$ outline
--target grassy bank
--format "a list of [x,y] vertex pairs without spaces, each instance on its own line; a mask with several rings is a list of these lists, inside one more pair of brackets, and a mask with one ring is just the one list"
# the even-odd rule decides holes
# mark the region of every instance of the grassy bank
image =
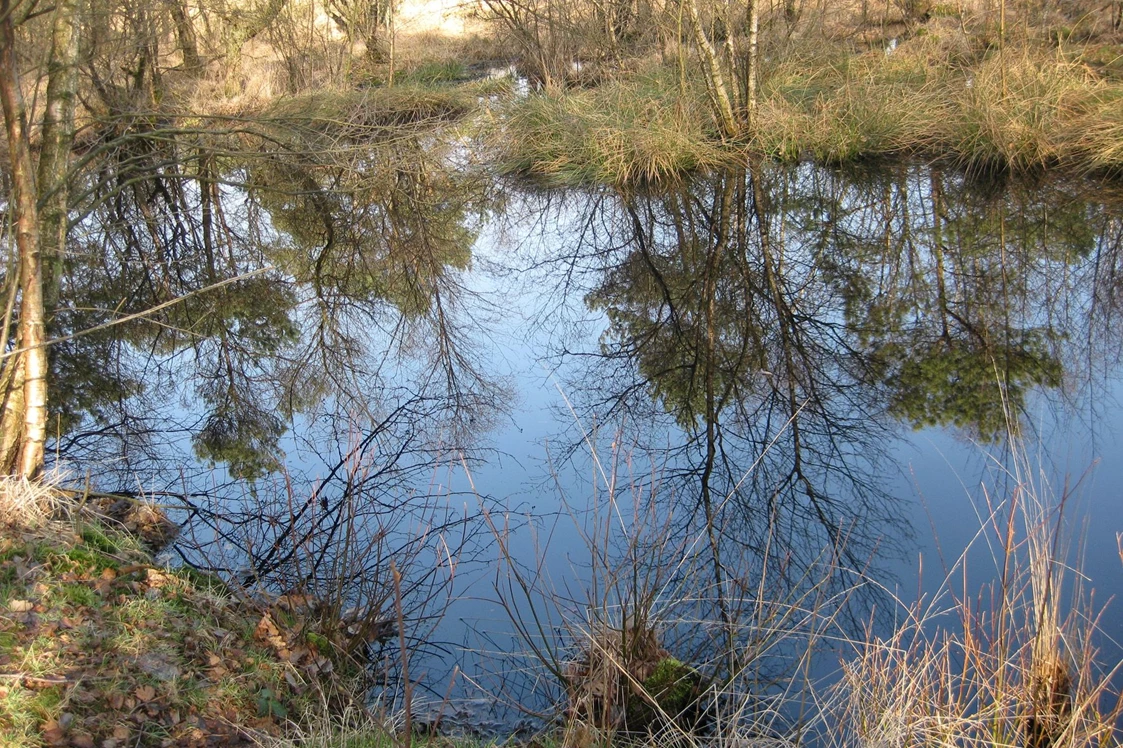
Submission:
[[552,184],[575,184],[593,182],[623,185],[662,180],[695,169],[705,169],[737,162],[738,150],[723,147],[705,111],[704,95],[695,87],[681,88],[676,85],[673,72],[656,70],[650,74],[619,79],[594,88],[536,94],[508,103],[497,133],[504,169],[533,176]]
[[0,503],[6,523],[0,530],[0,745],[24,748],[52,745],[90,746],[235,745],[283,738],[299,723],[352,703],[350,671],[334,641],[318,633],[315,621],[289,600],[256,603],[235,596],[219,579],[187,569],[170,570],[153,561],[150,530],[164,525],[152,508],[141,505],[110,517],[97,506],[58,508],[64,506],[55,493],[10,480],[0,483]]
[[740,140],[721,142],[701,79],[651,61],[643,74],[620,72],[595,88],[537,92],[511,106],[500,156],[507,168],[568,182],[584,180],[619,184],[661,178],[754,155],[786,161],[813,160],[827,164],[906,155],[945,160],[967,169],[1025,172],[1057,168],[1079,173],[1123,174],[1123,79],[1113,67],[1088,63],[1094,55],[1110,54],[1110,48],[1050,47],[1029,43],[999,51],[982,41],[969,38],[945,18],[886,48],[843,45],[793,45],[763,66],[757,109]]
[[771,73],[764,82],[761,110],[749,134],[751,146],[762,153],[787,160],[805,156],[828,162],[909,154],[946,159],[968,169],[1008,169],[1021,172],[1057,166],[1078,171],[1118,171],[1121,167],[1123,82],[1094,72],[1075,51],[1029,47],[981,54],[971,65],[964,62],[966,40],[953,28],[913,37],[890,50],[876,50],[834,59],[811,58],[786,62]]

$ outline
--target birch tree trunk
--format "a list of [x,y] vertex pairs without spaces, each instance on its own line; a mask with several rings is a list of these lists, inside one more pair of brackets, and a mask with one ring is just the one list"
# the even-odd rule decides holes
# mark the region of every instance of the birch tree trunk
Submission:
[[44,344],[44,315],[40,237],[37,207],[37,193],[14,47],[13,7],[10,0],[0,0],[0,95],[11,162],[12,192],[10,201],[17,248],[19,254],[21,297],[18,344],[21,351],[23,382],[23,421],[6,412],[3,426],[5,442],[12,429],[23,428],[19,438],[20,452],[14,472],[25,477],[34,477],[43,466],[46,425],[46,392],[47,359]]
[[758,71],[759,57],[758,53],[759,39],[759,10],[760,0],[749,0],[748,17],[749,34],[748,43],[748,59],[745,88],[745,104],[747,112],[747,120],[749,127],[753,127],[756,113]]
[[700,54],[708,92],[724,138],[735,138],[739,131],[717,54],[705,33],[700,20],[696,0],[686,0],[685,4],[691,23],[697,47]]
[[84,0],[58,0],[53,23],[48,74],[37,177],[38,183],[44,306],[48,313],[56,307],[69,225],[69,165],[74,136],[81,21],[84,13]]

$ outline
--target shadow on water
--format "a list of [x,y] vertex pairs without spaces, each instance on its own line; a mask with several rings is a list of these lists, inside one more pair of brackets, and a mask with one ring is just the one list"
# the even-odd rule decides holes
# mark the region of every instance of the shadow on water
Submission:
[[[817,673],[808,650],[857,634],[915,544],[915,513],[899,450],[912,428],[982,442],[1001,464],[1011,430],[1021,438],[1081,439],[1039,421],[1042,404],[1077,413],[1091,433],[1118,433],[1109,398],[1117,378],[1123,203],[1084,183],[982,185],[936,167],[905,164],[861,173],[765,163],[644,191],[595,188],[547,194],[499,183],[464,165],[463,147],[428,124],[359,136],[276,122],[191,133],[148,130],[88,157],[72,244],[60,276],[53,337],[83,332],[52,347],[57,455],[107,491],[141,485],[179,502],[182,558],[245,584],[332,600],[336,614],[354,606],[384,617],[392,607],[391,562],[407,571],[405,616],[413,642],[441,651],[434,625],[455,598],[490,594],[517,616],[548,608],[538,626],[515,631],[555,674],[531,705],[565,699],[568,667],[581,656],[580,635],[653,631],[670,653],[701,667],[708,682],[758,698],[761,711]],[[500,511],[507,486],[531,484],[542,512],[576,517],[557,541],[586,555],[553,560]],[[521,422],[533,383],[509,379],[498,362],[510,355],[551,366],[568,398],[567,412],[543,423]],[[554,490],[517,459],[495,483],[490,439],[502,444],[513,428],[529,450],[551,435],[569,444],[552,462]],[[503,573],[488,594],[452,582],[454,566],[497,556]],[[525,316],[518,351],[503,351],[496,331]],[[543,580],[577,576],[564,596]],[[600,461],[598,477],[586,480],[590,446]],[[435,673],[425,686],[443,693],[448,675]],[[463,486],[462,463],[476,468],[476,485]]]

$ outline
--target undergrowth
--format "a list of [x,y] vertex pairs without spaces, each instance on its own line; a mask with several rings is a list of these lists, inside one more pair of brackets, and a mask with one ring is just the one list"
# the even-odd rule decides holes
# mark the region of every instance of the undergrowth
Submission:
[[[319,713],[325,703],[352,703],[356,673],[333,642],[312,636],[315,623],[284,599],[256,602],[232,595],[224,583],[202,572],[164,568],[155,562],[143,539],[103,513],[65,503],[55,491],[10,480],[0,484],[0,500],[8,510],[0,534],[0,746],[29,747],[55,745],[94,746],[235,745],[288,733],[292,723]],[[58,517],[64,505],[68,516]]]

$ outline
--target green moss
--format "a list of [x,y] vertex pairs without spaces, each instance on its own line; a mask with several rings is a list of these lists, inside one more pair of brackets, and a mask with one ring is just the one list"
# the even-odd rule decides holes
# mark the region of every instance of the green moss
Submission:
[[85,525],[79,529],[79,535],[84,543],[91,548],[104,554],[115,555],[121,553],[123,550],[118,540],[114,539],[101,528],[91,525]]
[[676,719],[694,710],[701,688],[701,676],[695,669],[672,657],[667,657],[658,662],[653,672],[641,683],[646,694],[632,694],[627,702],[627,723],[629,731],[640,732],[655,729],[667,717]]
[[117,560],[98,551],[85,547],[76,547],[66,552],[64,556],[74,564],[76,569],[99,575],[105,569],[117,569],[121,566]]
[[218,576],[189,566],[185,566],[174,570],[174,574],[187,582],[196,590],[202,591],[212,595],[227,596],[231,593],[229,586]]
[[98,594],[86,584],[77,583],[61,583],[52,591],[63,603],[78,607],[93,607],[99,603]]
[[322,654],[327,655],[331,653],[331,645],[329,640],[325,636],[310,631],[306,633],[306,640]]

